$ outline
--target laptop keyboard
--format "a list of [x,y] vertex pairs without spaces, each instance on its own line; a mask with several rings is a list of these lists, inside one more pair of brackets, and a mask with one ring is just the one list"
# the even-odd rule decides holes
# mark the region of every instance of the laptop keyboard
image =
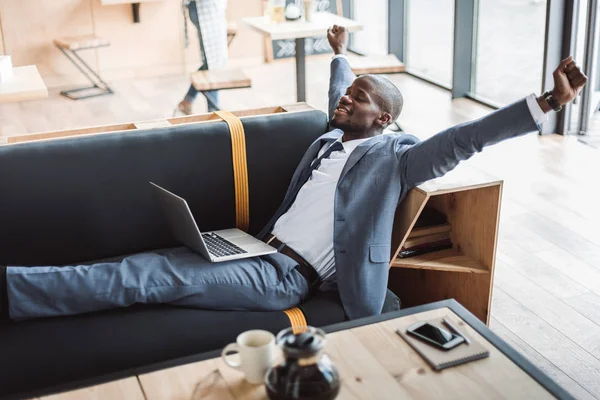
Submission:
[[215,233],[211,232],[209,233],[203,233],[202,236],[207,247],[209,252],[214,256],[219,257],[228,256],[247,253],[246,251],[235,245],[222,237]]

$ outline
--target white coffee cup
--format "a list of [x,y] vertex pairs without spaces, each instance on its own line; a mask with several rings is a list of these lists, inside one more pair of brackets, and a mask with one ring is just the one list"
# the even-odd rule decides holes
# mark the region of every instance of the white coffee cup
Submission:
[[[232,343],[226,346],[222,352],[222,357],[225,363],[231,367],[242,371],[245,375],[247,381],[254,384],[259,384],[264,383],[265,376],[268,369],[272,366],[274,358],[275,338],[273,334],[264,330],[249,330],[237,336],[236,343]],[[239,363],[234,362],[226,356],[236,352],[239,353],[240,361]]]

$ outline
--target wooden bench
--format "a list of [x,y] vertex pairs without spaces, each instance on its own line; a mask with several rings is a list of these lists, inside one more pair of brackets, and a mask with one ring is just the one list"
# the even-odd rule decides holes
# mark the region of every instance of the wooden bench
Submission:
[[74,51],[83,49],[96,48],[100,47],[109,46],[110,42],[106,39],[105,39],[92,34],[88,35],[72,36],[67,37],[57,38],[53,41],[55,45],[59,48]]
[[92,86],[81,87],[63,91],[59,93],[71,99],[76,100],[114,93],[108,85],[77,53],[79,50],[92,49],[109,46],[110,42],[106,39],[91,34],[89,35],[83,35],[57,38],[53,41],[55,45],[84,75],[92,84]]
[[191,75],[191,80],[193,85],[197,90],[201,91],[218,90],[238,88],[246,88],[251,87],[251,80],[243,71],[238,69],[233,70],[220,70],[203,70],[195,72]]
[[219,90],[243,88],[247,88],[251,87],[251,80],[241,69],[218,69],[214,70],[200,70],[191,74],[191,81],[194,88],[202,93],[211,107],[218,110],[218,106],[210,94],[205,92],[215,90]]
[[388,74],[405,72],[405,67],[403,63],[399,61],[397,57],[393,54],[387,54],[389,55],[369,56],[362,56],[358,58],[352,58],[350,62],[352,70],[356,75],[375,74]]

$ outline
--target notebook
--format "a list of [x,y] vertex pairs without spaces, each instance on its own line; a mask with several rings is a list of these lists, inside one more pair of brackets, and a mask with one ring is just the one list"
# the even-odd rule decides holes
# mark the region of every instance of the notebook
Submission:
[[[416,338],[409,336],[406,332],[407,328],[416,321],[409,319],[405,321],[399,321],[397,333],[436,370],[441,370],[450,367],[473,361],[488,357],[490,353],[482,345],[467,334],[467,329],[465,329],[463,324],[459,324],[459,320],[455,317],[445,316],[448,319],[459,329],[461,333],[471,341],[470,345],[463,343],[450,350],[441,350],[423,342]],[[449,330],[442,322],[442,317],[434,319],[428,320],[429,324]]]

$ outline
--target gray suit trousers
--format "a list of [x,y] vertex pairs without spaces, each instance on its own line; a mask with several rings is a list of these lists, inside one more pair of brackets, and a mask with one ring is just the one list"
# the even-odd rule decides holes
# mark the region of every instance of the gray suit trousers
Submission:
[[85,265],[52,267],[7,267],[7,288],[10,318],[20,320],[39,317],[70,315],[132,305],[136,303],[153,304],[165,303],[180,306],[214,310],[242,310],[261,311],[284,310],[301,303],[309,291],[308,283],[295,268],[298,263],[281,253],[260,257],[217,263],[212,263],[184,247],[180,247],[148,253],[135,254],[119,260],[103,260]]

